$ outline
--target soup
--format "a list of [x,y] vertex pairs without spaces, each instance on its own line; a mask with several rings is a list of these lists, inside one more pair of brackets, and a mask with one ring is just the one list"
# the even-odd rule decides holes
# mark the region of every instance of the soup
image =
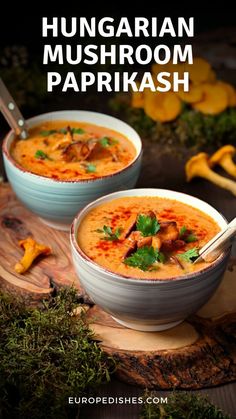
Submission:
[[115,273],[128,277],[143,279],[155,279],[162,280],[176,278],[205,268],[210,265],[204,261],[193,264],[198,255],[199,249],[215,235],[219,232],[220,228],[211,217],[197,209],[175,200],[155,197],[127,197],[116,199],[98,206],[90,211],[84,218],[78,228],[77,241],[83,252],[93,261],[103,267]]
[[11,146],[11,155],[20,166],[33,173],[55,179],[72,181],[94,179],[116,173],[128,166],[134,159],[137,153],[133,144],[122,134],[104,127],[99,126],[82,122],[54,121],[49,121],[30,129],[29,136],[26,140],[20,139],[16,139]]

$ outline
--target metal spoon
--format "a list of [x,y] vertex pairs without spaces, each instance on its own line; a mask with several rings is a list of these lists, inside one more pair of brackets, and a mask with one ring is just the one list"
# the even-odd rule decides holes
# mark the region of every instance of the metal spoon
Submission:
[[27,125],[20,111],[1,78],[0,79],[0,109],[3,115],[7,121],[8,123],[18,136],[25,140],[28,136],[28,132]]
[[202,260],[204,260],[207,262],[211,262],[215,260],[222,252],[231,246],[232,242],[233,239],[236,234],[236,218],[234,218],[226,227],[226,228],[222,230],[215,236],[204,246],[200,249],[198,258],[193,262],[196,263]]

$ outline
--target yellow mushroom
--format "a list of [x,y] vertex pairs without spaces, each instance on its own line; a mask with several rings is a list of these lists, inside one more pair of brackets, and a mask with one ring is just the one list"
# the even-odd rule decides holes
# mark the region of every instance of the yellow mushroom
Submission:
[[172,121],[177,118],[180,113],[182,108],[181,105],[181,101],[177,95],[173,92],[169,91],[170,92],[151,92],[145,94],[144,103],[144,110],[146,114],[155,121],[164,122]]
[[191,181],[195,177],[201,177],[206,179],[210,181],[220,187],[229,191],[236,196],[236,182],[235,182],[217,174],[210,169],[209,164],[208,155],[202,152],[189,159],[185,166],[187,181]]
[[52,249],[48,246],[46,246],[42,244],[37,243],[32,237],[28,237],[28,238],[19,241],[19,245],[23,248],[25,252],[23,257],[22,258],[15,266],[15,271],[20,274],[21,274],[27,271],[30,267],[35,259],[36,258],[40,255],[48,255],[52,253]]
[[198,102],[192,104],[193,108],[200,112],[204,114],[210,115],[214,115],[218,114],[222,112],[226,109],[229,104],[227,94],[225,90],[221,85],[215,84],[206,83],[202,83],[201,86],[203,93],[202,99]]
[[215,165],[219,165],[229,174],[234,177],[236,177],[236,165],[233,160],[233,157],[236,153],[236,148],[231,145],[227,145],[222,147],[211,156],[209,160],[210,167],[214,167]]

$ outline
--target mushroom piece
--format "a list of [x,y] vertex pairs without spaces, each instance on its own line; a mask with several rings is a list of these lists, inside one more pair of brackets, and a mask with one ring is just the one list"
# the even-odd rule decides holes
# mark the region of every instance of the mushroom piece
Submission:
[[125,241],[125,251],[123,257],[124,258],[125,258],[131,254],[133,252],[139,248],[146,246],[150,246],[152,243],[152,238],[151,236],[145,237],[143,237],[140,231],[132,231],[128,238]]
[[48,246],[46,246],[38,243],[31,237],[26,238],[26,239],[19,241],[19,245],[23,248],[25,252],[23,257],[22,258],[15,266],[15,271],[20,274],[22,274],[28,270],[32,264],[35,259],[40,255],[48,255],[52,253],[52,249]]
[[158,235],[154,236],[152,238],[152,247],[155,249],[161,250],[160,249],[162,245],[162,241],[161,240],[158,236]]
[[87,159],[98,144],[96,140],[90,140],[85,142],[83,141],[76,141],[70,144],[63,150],[62,154],[64,158],[67,162],[76,161],[83,161]]
[[236,182],[235,182],[217,174],[209,168],[209,164],[208,155],[202,152],[189,159],[185,167],[187,182],[191,181],[195,177],[201,177],[206,179],[210,181],[220,187],[229,191],[236,196]]
[[152,243],[152,237],[150,236],[146,237],[141,237],[137,242],[137,248],[140,248],[146,246],[150,246]]
[[170,261],[180,268],[180,269],[184,270],[184,266],[183,265],[180,261],[176,256],[171,256],[170,259]]
[[236,177],[236,165],[233,160],[233,157],[236,153],[236,148],[231,145],[227,145],[222,147],[217,151],[210,157],[209,162],[210,167],[214,167],[215,165],[219,165],[229,174],[234,177]]
[[134,229],[136,224],[137,216],[137,214],[131,214],[131,215],[125,223],[123,230],[119,238],[121,240],[125,239]]
[[52,150],[53,151],[60,149],[62,149],[66,147],[72,143],[73,139],[73,138],[70,132],[67,132],[66,135],[62,136],[64,137],[60,139],[53,145]]
[[162,242],[167,241],[174,241],[178,239],[179,235],[179,231],[177,225],[178,224],[174,221],[169,221],[165,222],[160,222],[160,229],[158,233],[157,234],[159,238],[160,238]]

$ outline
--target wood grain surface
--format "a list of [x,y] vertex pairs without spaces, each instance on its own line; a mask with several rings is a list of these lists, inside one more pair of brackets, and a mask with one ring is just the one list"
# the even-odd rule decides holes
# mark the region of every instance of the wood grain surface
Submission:
[[212,298],[198,313],[172,329],[161,332],[141,332],[128,329],[118,324],[111,317],[96,306],[87,311],[89,317],[93,322],[92,327],[99,339],[105,352],[116,359],[118,366],[116,375],[121,380],[131,384],[154,389],[170,389],[174,387],[184,389],[198,389],[217,385],[236,380],[236,281],[236,267],[230,266],[219,288]]
[[[55,286],[69,285],[73,284],[78,290],[79,296],[83,294],[78,280],[73,269],[71,259],[69,248],[69,233],[65,232],[58,232],[45,225],[34,215],[24,207],[16,198],[8,184],[0,184],[0,224],[1,228],[0,243],[0,273],[1,281],[0,286],[3,288],[24,296],[26,300],[36,302],[49,294]],[[18,243],[19,240],[24,239],[30,235],[37,241],[49,245],[53,250],[52,255],[40,258],[35,262],[30,270],[23,275],[17,274],[14,270],[14,264],[22,257],[23,252]]]
[[[115,322],[109,315],[96,306],[91,307],[87,313],[91,326],[98,337],[105,352],[115,358],[118,364],[116,375],[122,381],[142,387],[165,389],[170,389],[174,387],[185,389],[196,389],[217,385],[235,380],[236,376],[236,347],[234,339],[236,335],[236,301],[234,297],[236,289],[236,269],[232,262],[223,281],[217,292],[206,306],[202,308],[198,314],[172,329],[166,331],[149,333],[135,331],[124,327]],[[0,267],[1,287],[11,292],[23,295],[28,302],[36,302],[47,296],[55,287],[76,285],[81,301],[89,302],[80,286],[79,281],[74,272],[70,255],[69,233],[54,230],[46,226],[34,215],[22,206],[8,185],[2,184],[0,188],[0,222],[1,226],[0,245],[1,262]],[[14,270],[14,264],[21,258],[23,250],[18,246],[18,240],[23,239],[31,235],[37,241],[51,246],[53,250],[52,255],[38,259],[24,275],[17,274]]]

